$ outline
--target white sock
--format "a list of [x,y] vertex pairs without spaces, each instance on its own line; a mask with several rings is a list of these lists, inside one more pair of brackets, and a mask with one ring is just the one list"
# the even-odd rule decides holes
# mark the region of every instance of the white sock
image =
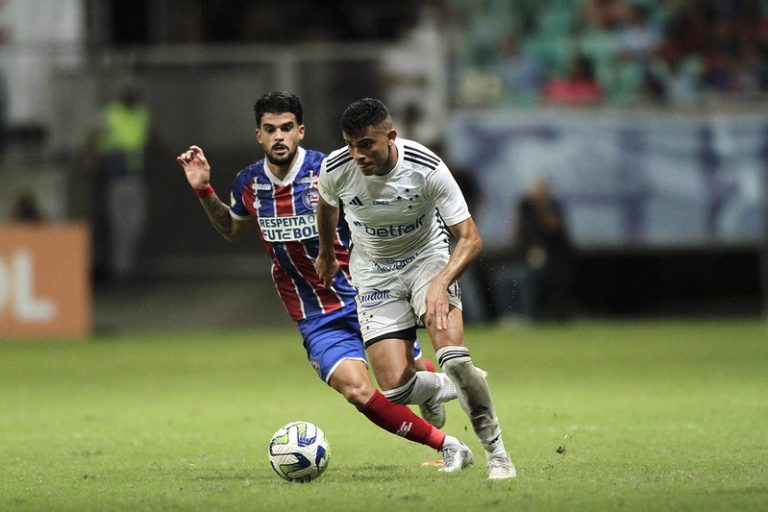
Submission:
[[485,447],[486,451],[486,456],[488,459],[493,458],[500,458],[507,459],[509,456],[505,448],[504,443],[501,437],[499,437],[497,442],[493,446],[489,447]]
[[489,388],[482,372],[473,366],[468,348],[460,346],[447,346],[438,350],[436,356],[441,367],[454,383],[460,403],[470,419],[473,429],[489,455],[500,454],[504,449],[501,432],[492,401]]
[[400,404],[422,404],[428,402],[442,402],[456,398],[456,390],[454,385],[448,376],[443,373],[436,373],[425,371],[419,371],[404,385],[400,387],[382,392],[391,401]]

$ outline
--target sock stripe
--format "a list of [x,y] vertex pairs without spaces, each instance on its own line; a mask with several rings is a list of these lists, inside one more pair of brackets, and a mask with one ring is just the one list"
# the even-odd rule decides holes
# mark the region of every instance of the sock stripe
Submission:
[[436,355],[438,360],[438,364],[442,367],[444,367],[445,363],[452,360],[462,358],[470,358],[469,350],[465,347],[445,347],[442,349],[440,349]]
[[384,395],[391,401],[398,404],[402,404],[407,403],[408,399],[411,395],[417,380],[415,375],[406,385],[390,390],[384,391]]

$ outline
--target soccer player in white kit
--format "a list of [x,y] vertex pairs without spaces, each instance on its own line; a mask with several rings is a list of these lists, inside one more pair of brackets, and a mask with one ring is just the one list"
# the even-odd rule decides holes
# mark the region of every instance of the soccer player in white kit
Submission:
[[[349,105],[341,117],[342,134],[347,146],[331,153],[321,167],[319,184],[318,225],[320,236],[320,252],[315,264],[319,276],[329,287],[340,268],[333,252],[333,240],[341,206],[350,229],[353,247],[350,258],[352,281],[358,292],[357,305],[362,334],[380,384],[390,400],[407,402],[408,382],[403,382],[418,324],[428,329],[440,366],[455,384],[461,404],[486,452],[489,479],[507,479],[516,477],[516,471],[506,451],[484,372],[474,367],[464,340],[460,293],[456,280],[482,249],[482,240],[469,212],[462,193],[446,165],[431,151],[417,142],[398,138],[387,107],[378,99],[364,98]],[[442,472],[455,472],[473,463],[473,453],[462,443],[444,454]],[[450,252],[449,233],[456,237],[455,248]]]
[[[431,401],[442,410],[441,400],[450,399],[454,389],[445,385],[441,376],[430,371],[417,373],[412,367],[408,373],[413,376],[408,397],[421,407],[428,419],[420,418],[401,402],[395,404],[374,387],[369,376],[355,308],[355,291],[349,281],[347,268],[349,237],[345,224],[339,225],[333,251],[342,264],[342,270],[336,277],[332,287],[323,285],[312,266],[320,245],[315,226],[318,174],[325,154],[299,146],[305,134],[302,103],[295,94],[275,90],[262,96],[255,103],[256,139],[264,152],[264,158],[242,169],[235,178],[230,198],[231,206],[221,201],[210,184],[211,166],[200,146],[192,146],[177,158],[211,223],[225,239],[238,239],[253,220],[260,240],[272,262],[271,272],[274,283],[287,312],[297,323],[309,361],[323,380],[376,425],[394,434],[445,453],[452,453],[462,442],[440,431],[445,416],[425,407],[424,401]],[[424,367],[423,357],[419,366]]]

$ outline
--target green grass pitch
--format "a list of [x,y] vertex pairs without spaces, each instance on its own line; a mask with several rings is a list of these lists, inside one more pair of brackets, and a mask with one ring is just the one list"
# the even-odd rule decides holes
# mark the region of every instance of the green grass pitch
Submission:
[[[466,441],[477,455],[476,465],[456,475],[444,475],[421,463],[439,458],[432,450],[379,430],[315,377],[294,330],[179,333],[128,333],[72,342],[0,342],[0,510],[144,511],[201,510],[423,511],[542,510],[592,511],[609,510],[768,510],[768,326],[758,321],[583,323],[561,326],[469,328],[466,337],[476,364],[487,371],[506,442],[519,472],[517,480],[487,482],[483,453],[457,403],[449,403],[446,430]],[[306,485],[281,481],[270,469],[266,455],[268,440],[279,426],[293,420],[310,420],[325,430],[333,450],[329,468],[320,479]]]

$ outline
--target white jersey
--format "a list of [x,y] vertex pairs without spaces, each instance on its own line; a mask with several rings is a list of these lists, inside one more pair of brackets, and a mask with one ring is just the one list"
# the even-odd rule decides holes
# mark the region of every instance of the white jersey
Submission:
[[394,141],[398,151],[398,160],[393,170],[384,176],[366,176],[357,167],[346,147],[332,152],[321,165],[319,191],[326,203],[336,207],[343,205],[345,217],[349,226],[355,255],[384,265],[406,260],[427,249],[441,247],[448,251],[448,233],[445,227],[460,223],[471,216],[461,190],[445,164],[431,150],[414,141],[398,138]]

